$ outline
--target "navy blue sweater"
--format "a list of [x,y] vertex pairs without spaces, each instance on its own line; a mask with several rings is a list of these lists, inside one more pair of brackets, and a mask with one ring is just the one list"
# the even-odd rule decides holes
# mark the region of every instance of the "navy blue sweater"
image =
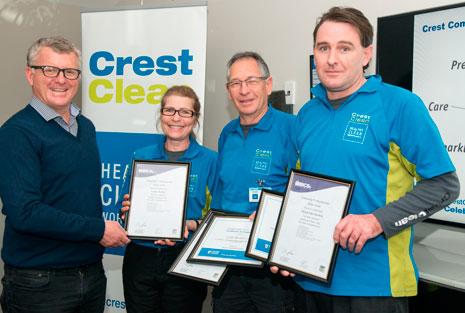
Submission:
[[2,258],[6,264],[26,268],[63,268],[80,266],[94,263],[102,259],[104,248],[98,243],[103,236],[105,226],[102,217],[102,206],[100,196],[100,181],[101,165],[95,135],[95,129],[91,121],[80,114],[77,119],[79,127],[77,137],[69,133],[52,120],[48,122],[43,119],[34,108],[29,105],[8,120],[0,129],[0,194],[3,204],[2,212],[6,216],[2,252]]

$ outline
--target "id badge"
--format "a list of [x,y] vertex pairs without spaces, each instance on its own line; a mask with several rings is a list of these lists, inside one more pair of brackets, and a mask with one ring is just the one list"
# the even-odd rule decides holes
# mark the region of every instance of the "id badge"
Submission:
[[258,202],[260,197],[260,192],[261,194],[262,187],[253,187],[249,188],[249,202]]

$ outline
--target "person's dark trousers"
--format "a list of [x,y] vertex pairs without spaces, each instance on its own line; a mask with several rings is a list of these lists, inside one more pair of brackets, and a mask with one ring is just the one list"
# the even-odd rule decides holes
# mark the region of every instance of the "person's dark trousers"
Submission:
[[154,248],[131,243],[127,246],[123,262],[123,283],[126,309],[128,313],[184,313],[201,313],[203,302],[206,298],[207,288],[206,284],[196,281],[175,276],[167,273],[169,269],[182,249],[184,245],[178,245],[173,247],[159,248]]
[[314,292],[309,292],[304,290],[296,284],[295,291],[295,313],[409,313],[408,298],[404,297],[362,297],[340,296],[335,296]]
[[103,267],[102,262],[100,261],[94,264],[75,268],[61,269],[24,269],[5,265],[5,275],[2,280],[3,288],[1,299],[1,305],[4,313],[100,313],[104,311],[106,290],[106,278]]
[[269,267],[260,268],[231,266],[219,286],[215,287],[212,294],[213,302],[213,312],[218,313],[284,313],[293,312],[293,285],[295,284],[291,277],[284,277],[279,274],[275,274],[271,273]]

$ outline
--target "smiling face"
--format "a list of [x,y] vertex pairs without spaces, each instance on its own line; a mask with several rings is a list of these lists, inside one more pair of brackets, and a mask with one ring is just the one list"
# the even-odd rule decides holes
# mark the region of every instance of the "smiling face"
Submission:
[[[189,137],[197,123],[198,115],[195,115],[191,117],[181,117],[177,111],[174,115],[168,116],[161,114],[161,126],[163,131],[167,138],[167,143],[185,144],[189,145]],[[173,95],[165,97],[165,102],[164,109],[185,110],[194,111],[194,100],[188,97]]]
[[[260,80],[257,86],[249,86],[244,82],[242,83],[240,88],[232,90],[226,85],[230,99],[234,104],[239,113],[241,124],[248,125],[258,123],[266,112],[268,108],[267,100],[272,90],[272,78],[270,76],[265,80]],[[239,81],[244,81],[253,77],[260,77],[264,76],[261,72],[257,61],[251,58],[245,58],[238,60],[231,65],[230,72],[229,82],[238,80]]]
[[370,61],[372,54],[372,45],[364,48],[361,43],[360,35],[353,26],[347,23],[327,21],[319,27],[316,37],[314,49],[315,63],[317,71],[318,77],[327,90],[328,99],[339,99],[350,95],[360,88],[366,80],[363,72],[363,68]]
[[[62,71],[56,78],[45,77],[41,69],[33,69],[28,66],[25,71],[27,80],[32,87],[34,97],[36,98],[63,116],[69,116],[69,107],[72,100],[78,90],[80,79],[70,80],[65,78]],[[78,56],[74,52],[68,53],[61,53],[55,52],[51,47],[43,46],[37,55],[32,65],[39,66],[54,66],[62,69],[69,68],[80,69],[79,60]]]

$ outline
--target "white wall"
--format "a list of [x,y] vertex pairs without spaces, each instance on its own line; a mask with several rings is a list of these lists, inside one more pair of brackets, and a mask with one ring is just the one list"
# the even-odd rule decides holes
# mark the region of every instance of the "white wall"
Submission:
[[[80,8],[75,6],[61,5],[42,0],[0,0],[0,40],[1,44],[0,57],[0,95],[1,99],[0,112],[0,125],[4,123],[11,115],[26,105],[31,97],[30,87],[26,81],[24,72],[26,64],[26,56],[27,48],[37,39],[44,36],[63,35],[80,45],[81,41],[80,16]],[[80,104],[80,96],[76,99]]]
[[[463,2],[447,0],[414,0],[410,1],[398,0],[385,1],[375,0],[321,1],[299,0],[208,0],[207,72],[206,76],[205,121],[204,144],[213,149],[217,149],[217,138],[223,126],[237,115],[231,103],[229,103],[224,85],[225,81],[225,64],[233,53],[244,50],[253,50],[259,52],[268,64],[274,81],[274,90],[284,89],[284,81],[291,80],[296,81],[296,101],[294,112],[296,113],[309,98],[309,56],[312,52],[313,38],[312,34],[316,19],[325,11],[334,6],[352,6],[361,10],[369,19],[375,28],[378,17]],[[373,60],[367,73],[372,75],[375,71],[375,65]]]
[[[309,99],[309,56],[312,52],[312,32],[317,17],[332,6],[338,5],[355,7],[363,11],[376,28],[377,17],[463,2],[463,0],[393,0],[389,1],[363,0],[334,1],[288,0],[208,0],[207,68],[206,79],[204,135],[204,145],[213,149],[217,149],[217,139],[224,125],[238,115],[228,99],[225,87],[225,66],[230,57],[236,52],[246,50],[258,51],[269,65],[274,81],[274,90],[284,89],[284,81],[291,80],[296,82],[296,100],[294,113]],[[123,5],[140,6],[141,0],[49,0],[0,0],[0,37],[2,44],[0,67],[2,71],[0,78],[0,93],[2,97],[2,104],[0,108],[0,125],[15,112],[24,106],[30,97],[29,88],[24,77],[25,55],[27,47],[38,37],[61,34],[81,45],[80,9],[98,8],[105,9],[121,9]],[[144,0],[144,6],[190,3],[185,0]],[[373,60],[367,74],[374,74],[375,65]],[[80,104],[80,94],[75,101]]]
[[[46,1],[26,0],[0,0],[0,122],[1,126],[8,118],[27,104],[31,97],[31,92],[24,73],[26,62],[26,50],[37,38],[53,35],[62,35],[80,44],[81,31],[80,26],[80,9],[72,6],[55,4]],[[0,244],[3,245],[4,216],[0,214]],[[0,259],[0,274],[3,278],[3,263]],[[76,100],[80,103],[80,95]]]

